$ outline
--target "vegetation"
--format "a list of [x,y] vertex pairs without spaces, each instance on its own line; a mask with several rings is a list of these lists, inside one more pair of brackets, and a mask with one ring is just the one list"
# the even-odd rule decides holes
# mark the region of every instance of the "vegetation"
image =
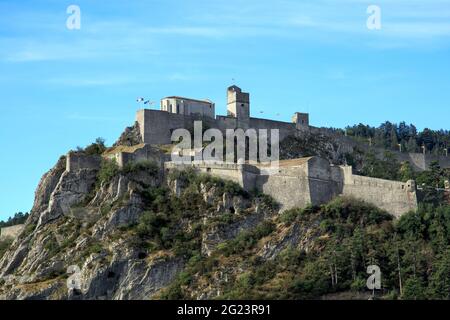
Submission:
[[97,177],[97,187],[98,187],[103,184],[109,183],[112,179],[114,177],[120,172],[120,169],[115,160],[102,159],[101,165]]
[[11,239],[7,239],[0,241],[0,259],[1,259],[9,247],[11,245],[12,241]]
[[229,180],[225,180],[206,174],[200,174],[194,170],[189,168],[185,170],[172,170],[169,174],[169,180],[178,180],[187,185],[194,185],[198,186],[201,184],[205,185],[208,188],[213,186],[217,189],[217,193],[227,193],[233,196],[242,196],[248,199],[249,194],[238,184]]
[[153,161],[149,160],[142,160],[144,161],[130,162],[129,162],[124,166],[123,171],[125,173],[130,173],[140,171],[144,171],[148,172],[152,175],[156,175],[158,172],[158,168],[157,164]]
[[25,213],[20,212],[16,213],[15,213],[13,217],[8,218],[8,220],[6,221],[0,221],[0,228],[8,227],[16,225],[25,223],[29,215],[29,213]]
[[377,128],[362,124],[349,126],[345,129],[348,136],[354,137],[360,140],[367,140],[371,139],[372,145],[383,148],[393,150],[400,150],[400,145],[403,152],[423,152],[422,146],[426,151],[436,155],[441,154],[445,154],[445,150],[449,150],[450,146],[450,132],[446,130],[432,130],[427,128],[420,132],[417,129],[413,124],[408,125],[404,122],[397,124],[386,121]]
[[[417,299],[450,299],[450,206],[422,206],[417,213],[410,212],[396,221],[387,213],[363,202],[352,199],[340,198],[320,207],[311,206],[302,210],[298,209],[287,211],[273,222],[266,221],[253,230],[240,233],[235,239],[220,244],[217,250],[209,257],[192,254],[185,270],[160,297],[164,299],[194,299],[202,283],[211,281],[218,270],[227,270],[227,282],[214,281],[220,288],[221,294],[220,299],[315,299],[331,293],[366,291],[367,266],[374,264],[380,266],[382,273],[382,289],[378,296],[382,298]],[[295,246],[287,246],[273,259],[263,259],[257,253],[262,248],[261,239],[275,237],[281,230],[293,228],[298,225],[304,233],[308,232],[308,242],[299,247]]]
[[95,142],[91,144],[84,148],[78,147],[77,148],[77,152],[82,152],[88,155],[100,155],[104,153],[102,152],[105,152],[107,148],[105,144],[105,139],[101,138],[97,138]]

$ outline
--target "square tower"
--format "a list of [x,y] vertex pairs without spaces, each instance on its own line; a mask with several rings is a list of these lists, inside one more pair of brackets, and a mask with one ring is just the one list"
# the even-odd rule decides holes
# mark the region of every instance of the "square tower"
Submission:
[[238,119],[238,122],[248,123],[250,116],[250,112],[249,107],[250,109],[249,93],[242,92],[240,88],[234,85],[227,88],[227,112],[228,116],[234,117]]
[[295,124],[296,124],[297,129],[306,128],[310,127],[309,126],[309,114],[307,113],[302,113],[296,112],[292,118],[292,122]]

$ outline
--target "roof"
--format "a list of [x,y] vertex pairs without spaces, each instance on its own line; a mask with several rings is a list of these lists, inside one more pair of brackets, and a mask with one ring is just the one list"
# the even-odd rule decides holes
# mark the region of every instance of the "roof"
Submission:
[[204,99],[204,100],[190,98],[178,96],[170,96],[162,99],[162,100],[167,99],[173,99],[186,100],[198,102],[202,103],[206,103],[210,104],[214,103],[212,101],[208,99]]

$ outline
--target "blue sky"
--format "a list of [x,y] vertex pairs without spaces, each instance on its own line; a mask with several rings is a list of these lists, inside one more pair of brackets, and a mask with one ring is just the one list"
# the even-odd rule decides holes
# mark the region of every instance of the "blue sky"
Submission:
[[[59,156],[79,145],[83,146],[102,136],[111,145],[127,125],[132,125],[137,107],[135,100],[140,96],[158,102],[163,96],[178,95],[215,100],[218,114],[225,114],[225,89],[233,81],[251,94],[252,115],[288,121],[295,111],[310,112],[312,125],[342,127],[360,122],[377,125],[386,120],[397,122],[403,120],[424,127],[449,129],[450,102],[450,1],[436,0],[381,1],[345,0],[278,1],[254,0],[199,0],[118,1],[82,0],[13,1],[0,0],[0,139],[2,150],[0,161],[0,219],[31,208],[35,189],[41,176],[56,163]],[[367,6],[377,4],[382,10],[382,30],[367,30]],[[66,29],[67,6],[77,4],[81,10],[81,30]]]

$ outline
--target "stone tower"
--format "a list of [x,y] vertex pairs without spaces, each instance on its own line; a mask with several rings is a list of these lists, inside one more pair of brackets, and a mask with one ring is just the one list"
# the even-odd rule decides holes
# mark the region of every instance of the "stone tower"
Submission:
[[242,92],[240,88],[234,85],[227,88],[227,112],[229,116],[237,118],[238,127],[244,128],[248,127],[250,115],[250,100],[249,93]]
[[292,122],[295,124],[297,129],[301,129],[308,128],[309,126],[309,114],[307,113],[302,113],[296,112],[292,118]]

